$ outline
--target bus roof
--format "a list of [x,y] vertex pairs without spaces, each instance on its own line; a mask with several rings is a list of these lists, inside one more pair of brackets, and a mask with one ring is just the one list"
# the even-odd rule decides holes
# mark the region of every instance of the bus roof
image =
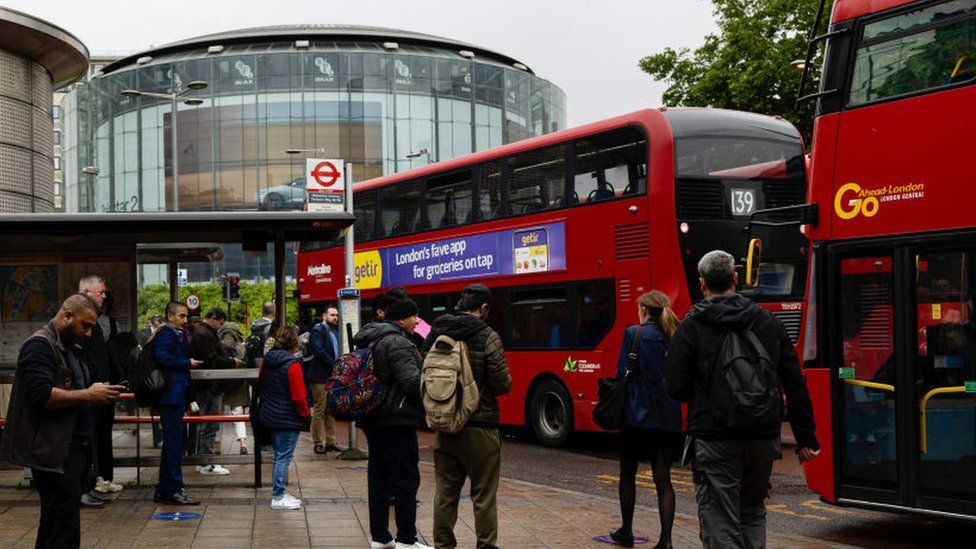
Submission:
[[446,172],[474,164],[508,156],[536,148],[570,140],[633,124],[649,125],[666,121],[674,137],[719,137],[731,135],[746,135],[764,138],[799,139],[799,133],[790,123],[780,118],[733,110],[704,108],[663,108],[645,109],[599,121],[523,140],[416,168],[356,183],[353,189],[360,191],[381,187],[402,181]]
[[831,23],[837,23],[849,20],[866,15],[877,13],[915,2],[917,0],[835,0],[831,18]]

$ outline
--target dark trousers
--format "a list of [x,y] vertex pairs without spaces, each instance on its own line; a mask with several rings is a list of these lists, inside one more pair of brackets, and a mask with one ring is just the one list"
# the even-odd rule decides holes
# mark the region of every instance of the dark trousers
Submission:
[[779,438],[762,440],[735,440],[711,441],[695,440],[694,467],[693,475],[700,520],[700,535],[704,549],[719,548],[763,549],[766,543],[765,500],[768,496],[773,462],[781,457],[781,446]]
[[95,462],[95,469],[98,476],[110,481],[114,480],[113,428],[116,411],[114,404],[98,406],[93,409],[94,422]]
[[496,549],[498,531],[497,510],[497,493],[500,471],[501,441],[498,429],[474,427],[466,427],[456,434],[435,433],[434,460],[436,483],[433,528],[434,543],[437,548],[453,548],[457,546],[454,529],[458,516],[458,508],[461,491],[467,477],[471,478],[471,499],[473,506],[477,549]]
[[160,459],[159,480],[156,490],[156,496],[167,497],[183,490],[182,459],[184,448],[184,426],[183,419],[184,407],[180,405],[159,405],[159,411],[163,434],[163,446]]
[[389,531],[389,511],[391,495],[395,500],[395,517],[397,529],[396,541],[410,546],[417,542],[416,518],[417,508],[416,496],[420,485],[418,441],[415,428],[403,427],[364,429],[369,449],[368,472],[368,501],[371,537],[374,542],[387,543],[394,538]]
[[36,549],[67,548],[76,548],[80,546],[80,501],[79,494],[83,479],[90,466],[91,458],[91,442],[77,440],[72,442],[63,467],[63,474],[49,472],[32,469],[32,475],[41,501],[41,511],[35,546]]

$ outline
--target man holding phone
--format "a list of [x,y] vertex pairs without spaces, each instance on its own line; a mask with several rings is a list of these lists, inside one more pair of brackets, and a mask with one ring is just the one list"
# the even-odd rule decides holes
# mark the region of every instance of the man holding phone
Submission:
[[21,345],[12,392],[5,435],[0,444],[0,460],[30,468],[40,497],[41,514],[36,543],[36,547],[78,547],[80,543],[80,493],[83,479],[92,462],[93,405],[106,405],[118,399],[122,386],[98,382],[92,383],[88,367],[82,360],[83,354],[78,346],[90,335],[98,317],[97,305],[85,296],[75,294],[66,299],[55,317]]

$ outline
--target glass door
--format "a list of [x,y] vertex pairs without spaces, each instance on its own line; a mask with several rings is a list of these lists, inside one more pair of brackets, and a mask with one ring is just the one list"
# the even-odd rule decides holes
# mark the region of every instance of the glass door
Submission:
[[[965,251],[941,251],[914,255],[915,266],[914,307],[916,314],[916,337],[913,367],[915,416],[918,420],[917,471],[917,496],[921,505],[924,498],[938,498],[946,500],[976,501],[976,334],[973,316],[974,297],[974,252],[970,249]],[[942,505],[946,510],[959,511],[954,505]]]
[[890,254],[838,258],[835,262],[835,291],[837,307],[834,319],[834,335],[831,339],[836,345],[832,352],[835,362],[836,387],[835,411],[837,426],[841,493],[848,497],[865,497],[851,492],[844,493],[845,486],[872,491],[871,500],[897,502],[899,481],[898,448],[900,432],[896,413],[897,367],[895,348],[895,294],[893,259]]

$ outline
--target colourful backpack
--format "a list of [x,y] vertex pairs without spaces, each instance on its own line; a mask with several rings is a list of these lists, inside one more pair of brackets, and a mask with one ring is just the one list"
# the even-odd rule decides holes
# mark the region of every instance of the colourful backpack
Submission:
[[343,421],[357,421],[363,419],[382,404],[389,388],[378,379],[375,374],[373,355],[373,348],[384,336],[393,334],[386,334],[373,342],[367,347],[344,354],[336,361],[329,379],[325,381],[326,408],[334,418]]

